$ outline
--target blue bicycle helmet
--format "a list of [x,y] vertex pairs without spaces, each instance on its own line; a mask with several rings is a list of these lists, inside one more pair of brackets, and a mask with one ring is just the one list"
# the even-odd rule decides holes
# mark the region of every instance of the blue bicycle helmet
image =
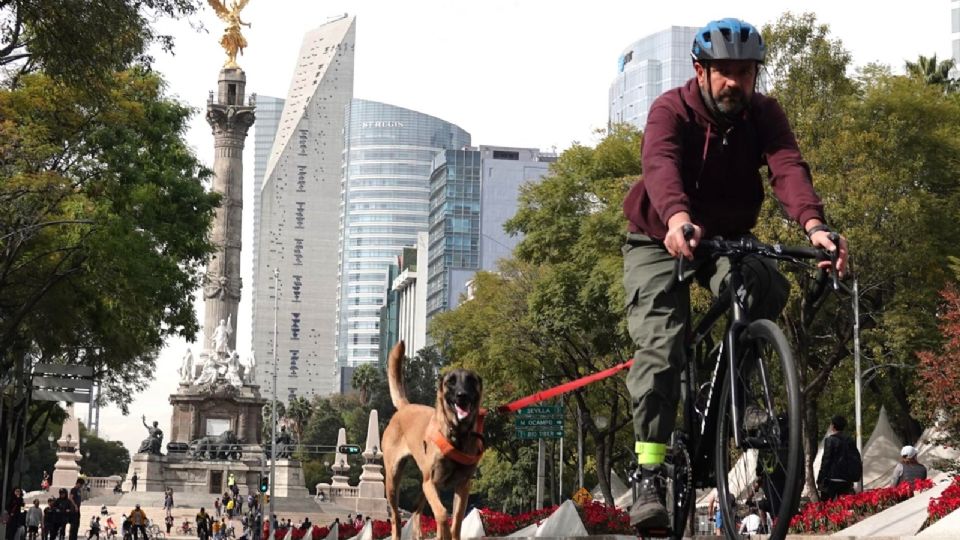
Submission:
[[714,60],[752,60],[761,63],[765,60],[765,45],[759,32],[753,25],[735,18],[727,18],[710,22],[697,32],[692,47],[691,55],[694,62],[708,62]]

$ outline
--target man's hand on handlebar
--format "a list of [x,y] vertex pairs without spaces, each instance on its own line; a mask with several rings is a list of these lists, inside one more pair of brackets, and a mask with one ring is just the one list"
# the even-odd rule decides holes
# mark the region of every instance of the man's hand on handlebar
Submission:
[[838,250],[835,262],[827,261],[822,261],[818,263],[818,267],[830,270],[834,264],[838,272],[840,278],[844,277],[848,255],[848,244],[846,238],[836,233],[832,233],[826,230],[822,230],[813,233],[810,237],[811,244],[830,252]]
[[[701,238],[702,234],[702,229],[691,222],[689,214],[685,212],[678,212],[669,219],[668,226],[668,231],[664,239],[664,245],[671,256],[679,258],[681,256],[689,260],[693,260],[693,253]],[[692,227],[693,233],[691,238],[689,231]]]

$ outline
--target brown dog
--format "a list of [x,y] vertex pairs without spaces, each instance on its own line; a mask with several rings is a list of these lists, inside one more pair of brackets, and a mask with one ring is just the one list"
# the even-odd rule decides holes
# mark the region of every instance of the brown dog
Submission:
[[[482,415],[479,407],[482,395],[482,379],[472,371],[461,369],[450,370],[439,381],[435,407],[408,403],[402,373],[405,346],[402,340],[391,351],[388,361],[388,380],[392,402],[397,409],[382,436],[382,447],[385,471],[385,488],[391,511],[391,531],[393,540],[400,540],[400,524],[398,509],[398,490],[399,476],[404,458],[412,457],[422,474],[422,487],[424,498],[431,506],[437,523],[438,540],[459,539],[472,478],[483,450]],[[438,490],[453,488],[455,493],[453,508],[452,530],[447,524],[448,513],[440,499]],[[411,517],[414,522],[414,530],[419,531],[419,522],[424,500]]]

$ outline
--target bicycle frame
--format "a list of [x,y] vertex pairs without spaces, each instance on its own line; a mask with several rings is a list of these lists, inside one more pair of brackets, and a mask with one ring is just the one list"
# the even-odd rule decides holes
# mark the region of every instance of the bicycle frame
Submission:
[[[743,331],[750,321],[746,313],[745,299],[746,291],[742,269],[743,259],[753,252],[746,251],[723,255],[730,259],[730,272],[726,288],[697,322],[687,340],[687,359],[681,374],[684,410],[684,426],[690,437],[691,459],[695,485],[699,488],[714,487],[713,471],[714,453],[712,440],[706,441],[707,435],[715,432],[719,402],[714,393],[720,391],[725,376],[729,379],[731,388],[730,400],[734,442],[737,448],[752,448],[763,442],[745,439],[742,424],[742,412],[738,404],[741,390],[736,383],[736,376],[739,365],[737,345]],[[696,408],[696,399],[701,388],[696,379],[698,368],[702,366],[707,358],[715,358],[713,370],[708,385],[707,401],[702,410]],[[717,323],[725,314],[729,315],[726,331],[719,346],[712,346],[711,333]],[[767,377],[764,366],[760,363],[760,377],[766,382]],[[772,259],[796,260],[785,255],[781,256],[769,254]],[[770,407],[773,398],[768,394],[763,397]],[[705,353],[697,354],[704,345],[710,348]]]

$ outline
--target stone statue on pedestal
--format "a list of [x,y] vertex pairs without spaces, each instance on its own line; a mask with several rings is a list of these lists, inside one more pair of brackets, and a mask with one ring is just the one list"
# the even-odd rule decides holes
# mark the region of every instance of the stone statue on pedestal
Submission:
[[[278,459],[289,459],[292,455],[294,450],[295,444],[290,434],[286,430],[286,426],[281,426],[280,431],[277,435],[275,440],[272,446],[275,447],[275,457]],[[265,446],[264,450],[267,458],[269,459],[273,457],[273,448],[270,446]]]
[[181,377],[180,384],[189,384],[193,381],[194,375],[193,376],[194,368],[194,358],[190,349],[188,347],[186,354],[182,360],[182,364],[178,371]]
[[193,385],[202,385],[211,383],[217,380],[219,368],[218,363],[214,355],[212,355],[207,357],[202,366],[200,375],[197,379],[193,381]]
[[228,357],[225,378],[227,383],[236,388],[239,389],[243,386],[243,381],[240,376],[240,360],[239,355],[236,351],[232,351]]
[[217,353],[228,354],[228,341],[229,337],[232,332],[231,322],[228,316],[228,322],[221,319],[212,336],[213,346],[213,352]]
[[156,455],[161,455],[161,451],[163,436],[163,432],[158,426],[158,422],[154,420],[152,427],[146,423],[145,414],[142,418],[143,424],[148,431],[149,435],[146,439],[143,440],[137,453],[146,453]]

